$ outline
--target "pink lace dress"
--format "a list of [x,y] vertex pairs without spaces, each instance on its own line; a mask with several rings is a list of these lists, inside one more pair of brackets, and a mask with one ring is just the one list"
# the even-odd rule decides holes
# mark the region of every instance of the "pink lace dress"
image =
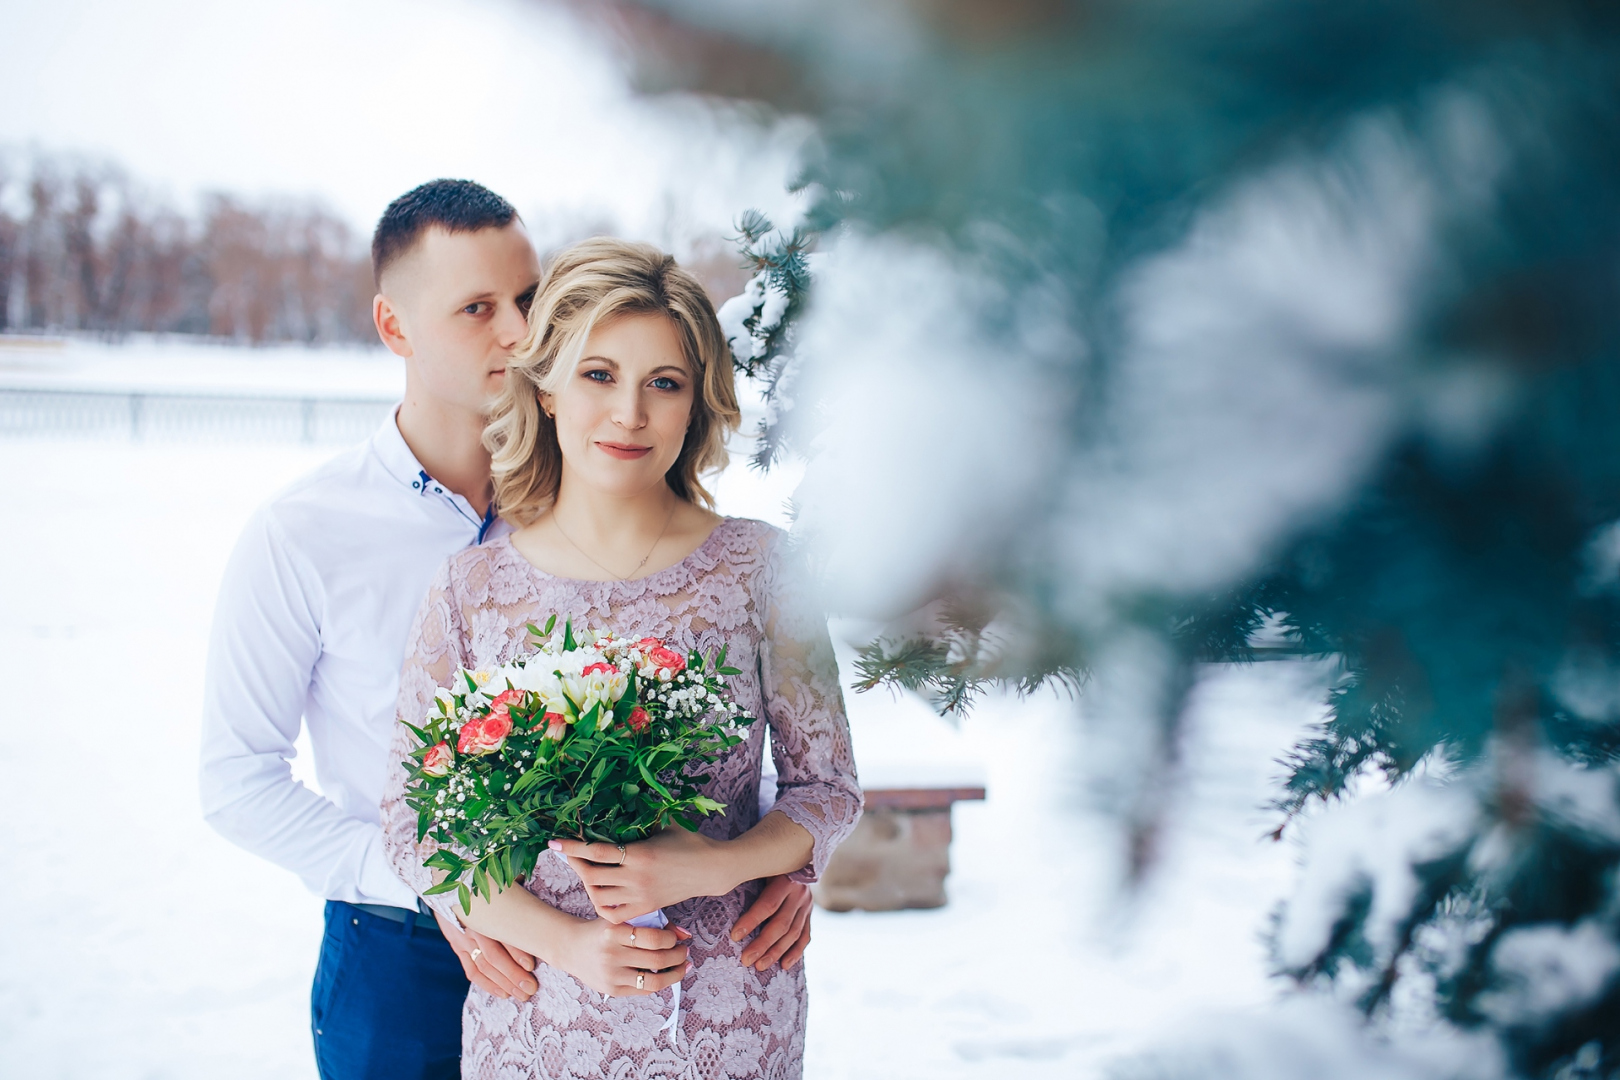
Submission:
[[[861,803],[835,662],[823,620],[793,604],[795,590],[783,587],[782,532],[755,520],[725,519],[696,551],[676,565],[629,583],[556,578],[531,566],[505,537],[459,553],[443,567],[420,611],[402,676],[399,715],[413,721],[425,714],[436,687],[447,685],[455,667],[495,666],[523,647],[525,624],[556,615],[632,637],[650,635],[709,654],[727,645],[728,663],[744,671],[731,682],[739,704],[760,719],[715,769],[704,791],[728,807],[702,824],[705,835],[732,839],[755,825],[767,726],[779,781],[775,807],[805,828],[814,839],[813,857],[793,878],[813,882],[860,815]],[[665,909],[672,922],[692,932],[692,971],[683,982],[679,1031],[660,1031],[670,1013],[673,993],[607,1000],[560,969],[539,965],[539,991],[525,1004],[497,999],[474,987],[464,1006],[462,1076],[473,1078],[795,1078],[801,1076],[806,1010],[804,964],[758,972],[738,962],[743,945],[731,942],[730,929],[762,886],[755,880],[723,896],[694,898]],[[403,801],[404,769],[392,766],[381,807],[386,846],[399,875],[420,893],[432,884],[423,862],[436,845],[415,843],[415,815]],[[546,853],[524,886],[544,901],[573,916],[595,917],[583,885],[564,860]],[[415,741],[401,723],[396,729],[392,761],[402,761]],[[452,902],[441,896],[432,899],[447,913]]]

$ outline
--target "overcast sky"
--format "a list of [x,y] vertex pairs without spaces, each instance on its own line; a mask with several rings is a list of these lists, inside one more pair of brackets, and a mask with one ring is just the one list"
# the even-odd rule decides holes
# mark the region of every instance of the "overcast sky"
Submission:
[[706,228],[723,229],[750,205],[782,214],[792,138],[731,115],[718,115],[692,102],[633,98],[609,49],[537,0],[272,0],[260,3],[176,0],[0,0],[0,150],[80,153],[111,159],[156,191],[181,204],[202,190],[318,198],[366,232],[389,199],[423,180],[444,175],[476,178],[511,198],[542,237],[590,223],[666,244]]

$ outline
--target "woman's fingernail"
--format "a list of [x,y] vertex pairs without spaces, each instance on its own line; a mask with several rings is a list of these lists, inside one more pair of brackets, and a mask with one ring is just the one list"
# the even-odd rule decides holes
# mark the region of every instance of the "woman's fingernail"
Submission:
[[688,931],[678,926],[674,928],[674,932],[679,940],[689,940],[694,936]]
[[562,851],[562,846],[560,842],[556,840],[552,840],[548,842],[548,849],[555,851]]

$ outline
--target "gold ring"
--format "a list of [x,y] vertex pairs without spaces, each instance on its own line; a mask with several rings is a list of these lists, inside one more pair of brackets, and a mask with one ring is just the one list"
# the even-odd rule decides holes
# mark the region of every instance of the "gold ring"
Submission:
[[637,976],[635,985],[636,989],[640,990],[644,989],[645,981],[645,974],[638,974]]
[[622,844],[618,844],[617,847],[620,853],[621,857],[620,863],[618,865],[623,865],[627,857],[626,847]]

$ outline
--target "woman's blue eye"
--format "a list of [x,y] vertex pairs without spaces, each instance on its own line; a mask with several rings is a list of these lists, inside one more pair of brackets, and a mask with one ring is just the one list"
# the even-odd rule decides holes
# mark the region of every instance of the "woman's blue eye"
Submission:
[[608,381],[610,377],[607,371],[603,369],[594,369],[584,373],[585,377],[594,381],[603,382]]
[[680,388],[678,383],[674,380],[668,377],[659,377],[653,381],[653,385],[657,388],[663,390],[677,390]]

